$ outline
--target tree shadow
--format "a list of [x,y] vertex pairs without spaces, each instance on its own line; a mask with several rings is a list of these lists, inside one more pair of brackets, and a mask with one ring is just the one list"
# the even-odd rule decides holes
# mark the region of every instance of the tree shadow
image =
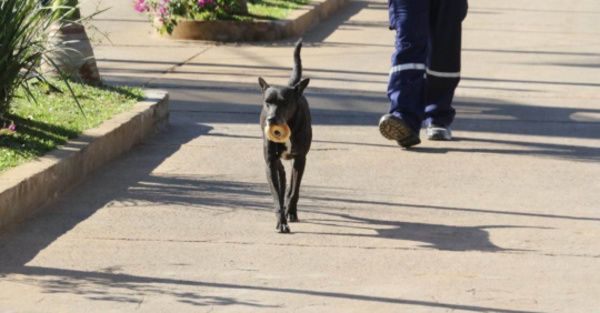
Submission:
[[[267,192],[259,192],[242,183],[230,182],[201,181],[183,178],[163,177],[152,174],[152,171],[189,141],[207,134],[213,128],[202,125],[172,125],[169,129],[151,138],[145,143],[111,164],[111,170],[100,169],[93,177],[78,188],[78,192],[65,197],[76,202],[83,198],[85,205],[70,205],[59,202],[32,219],[22,222],[17,228],[0,235],[0,280],[10,281],[41,286],[46,294],[77,294],[90,300],[126,303],[140,303],[140,295],[165,295],[173,297],[178,302],[195,306],[223,306],[238,305],[258,308],[277,307],[277,305],[266,305],[252,301],[244,301],[230,297],[205,295],[201,292],[192,292],[180,289],[166,288],[162,286],[159,278],[150,277],[135,281],[118,278],[123,276],[115,273],[121,271],[118,266],[106,269],[107,273],[71,271],[28,266],[27,264],[51,244],[101,209],[120,201],[121,205],[143,206],[145,202],[192,206],[198,210],[210,210],[212,206],[218,210],[228,210],[242,206],[249,210],[268,210],[269,196]],[[112,177],[118,176],[114,184],[104,184],[105,188],[96,188],[99,181],[106,174]],[[234,194],[244,194],[253,199],[260,198],[266,200],[253,202],[231,196]],[[13,275],[21,273],[26,277],[17,277]],[[34,276],[44,276],[42,280],[35,279]],[[169,143],[157,146],[158,141]],[[168,283],[178,284],[175,279]]]
[[[167,140],[170,144],[158,148],[144,144],[129,152],[115,162],[110,165],[114,170],[110,172],[113,176],[123,177],[118,184],[108,184],[106,188],[98,188],[86,189],[96,183],[98,178],[106,173],[106,166],[95,173],[95,179],[90,179],[77,188],[87,194],[83,197],[88,201],[91,194],[96,201],[85,205],[70,207],[71,210],[61,210],[61,201],[50,206],[55,210],[44,210],[34,218],[23,222],[15,229],[0,236],[0,262],[0,268],[10,265],[24,265],[35,257],[38,253],[78,224],[91,216],[98,210],[127,193],[128,189],[148,177],[152,177],[151,172],[166,159],[179,150],[182,145],[191,140],[209,132],[213,128],[203,125],[171,125],[168,130],[154,136],[151,140]],[[74,198],[80,197],[82,193],[64,196]],[[26,249],[18,243],[27,242]],[[143,157],[143,164],[136,158]],[[176,186],[182,193],[181,186]],[[172,201],[176,201],[176,196]]]
[[[349,299],[377,303],[388,303],[479,312],[491,311],[512,313],[517,311],[496,308],[383,297],[360,294],[316,291],[303,289],[228,284],[165,278],[157,276],[147,277],[119,273],[121,269],[114,267],[96,271],[84,271],[43,267],[28,265],[38,253],[100,209],[111,205],[143,207],[145,204],[183,206],[200,211],[225,212],[253,210],[271,212],[272,200],[266,182],[258,184],[181,175],[156,174],[152,171],[185,144],[201,136],[212,136],[211,127],[196,123],[175,123],[165,132],[157,135],[144,144],[112,164],[109,169],[103,170],[68,197],[77,205],[62,207],[55,211],[47,211],[38,217],[23,224],[17,229],[0,237],[0,278],[5,281],[29,284],[41,287],[47,294],[75,294],[90,300],[126,303],[141,303],[143,296],[163,295],[171,297],[180,303],[201,307],[211,305],[225,306],[238,305],[253,308],[269,308],[278,306],[224,296],[217,296],[206,290],[199,291],[191,288],[211,288],[215,290],[250,290],[273,294],[286,294],[312,296],[336,299]],[[324,213],[323,208],[334,207],[341,202],[378,204],[343,195],[335,188],[318,186],[319,191],[331,196],[326,197],[308,194],[305,198],[316,204],[304,204],[302,209],[315,214],[323,214],[332,218],[306,220],[304,222],[353,229],[375,229],[378,233],[370,237],[404,240],[425,243],[427,248],[451,251],[476,251],[493,252],[512,251],[492,244],[487,230],[497,228],[512,228],[520,226],[490,225],[461,227],[457,226],[379,220],[370,218],[362,218],[346,214]],[[483,210],[473,211],[484,214],[528,214]],[[312,234],[328,235],[361,236],[354,233],[337,234],[324,232]],[[471,209],[438,207],[432,208],[438,210],[462,211]],[[403,205],[396,203],[379,203],[383,205],[398,207]],[[105,177],[111,177],[111,183],[101,183]],[[549,216],[549,218],[569,218],[558,216]],[[104,188],[96,188],[100,183]]]
[[[89,300],[95,301],[142,304],[144,296],[168,296],[174,298],[177,302],[197,307],[214,306],[230,306],[235,305],[256,308],[273,308],[280,307],[280,305],[270,305],[262,304],[257,301],[244,301],[232,297],[208,295],[206,292],[190,291],[191,287],[210,287],[210,282],[203,286],[201,282],[151,277],[135,276],[112,272],[90,272],[40,267],[34,266],[26,266],[6,271],[0,268],[0,276],[4,281],[35,285],[43,288],[45,294],[74,294],[84,297]],[[8,274],[19,274],[24,276],[18,277],[8,276]],[[40,281],[40,277],[45,278]]]
[[[38,280],[33,281],[33,277],[44,277],[48,283],[46,287],[54,293],[73,293],[87,296],[93,300],[99,300],[142,303],[131,295],[135,293],[138,298],[145,295],[164,294],[177,297],[179,302],[196,306],[219,305],[238,305],[247,306],[258,309],[263,308],[277,308],[277,305],[265,305],[254,302],[242,301],[230,297],[210,296],[204,296],[198,292],[182,291],[178,290],[194,290],[199,288],[215,290],[221,292],[226,290],[264,292],[266,298],[289,295],[300,296],[308,296],[332,299],[342,299],[375,303],[382,303],[441,309],[456,310],[472,312],[523,313],[542,313],[538,311],[515,310],[473,305],[465,305],[433,301],[426,301],[356,294],[295,288],[281,288],[265,286],[217,283],[191,280],[151,277],[113,273],[92,272],[33,266],[29,266],[16,269],[10,273],[19,274],[19,278],[10,279],[16,282],[37,284]],[[116,288],[122,289],[124,294],[114,295],[108,295],[102,290],[110,287],[113,291]],[[0,270],[0,277],[6,279],[5,275]]]
[[486,229],[543,228],[541,227],[531,227],[508,225],[455,226],[439,224],[416,223],[395,221],[380,220],[353,216],[348,214],[333,214],[321,212],[321,214],[334,216],[341,219],[315,219],[303,220],[307,223],[339,228],[373,230],[378,234],[367,234],[327,232],[302,232],[306,233],[333,236],[343,236],[373,238],[384,238],[420,242],[426,243],[420,247],[449,251],[475,251],[488,252],[511,251],[527,251],[516,249],[506,249],[493,244],[490,239],[490,236]]

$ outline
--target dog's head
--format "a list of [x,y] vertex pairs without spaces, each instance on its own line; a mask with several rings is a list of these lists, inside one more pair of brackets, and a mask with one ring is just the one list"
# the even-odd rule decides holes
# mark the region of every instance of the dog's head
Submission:
[[263,98],[263,109],[266,114],[266,121],[267,125],[283,125],[293,118],[296,112],[302,97],[304,89],[308,86],[310,80],[308,78],[302,80],[293,86],[289,87],[277,87],[269,85],[262,77],[258,77],[259,84],[262,90]]

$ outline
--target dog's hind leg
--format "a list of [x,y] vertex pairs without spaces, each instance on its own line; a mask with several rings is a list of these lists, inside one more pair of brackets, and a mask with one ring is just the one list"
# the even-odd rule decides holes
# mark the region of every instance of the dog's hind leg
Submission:
[[271,190],[275,205],[275,212],[277,221],[276,228],[280,233],[289,233],[290,231],[285,214],[284,205],[284,193],[286,185],[285,176],[285,170],[279,158],[271,160],[267,163],[267,177]]
[[296,157],[293,162],[293,167],[291,175],[291,180],[286,193],[285,205],[286,211],[286,215],[290,222],[298,222],[297,204],[299,199],[299,194],[300,186],[306,162],[306,156],[301,157]]

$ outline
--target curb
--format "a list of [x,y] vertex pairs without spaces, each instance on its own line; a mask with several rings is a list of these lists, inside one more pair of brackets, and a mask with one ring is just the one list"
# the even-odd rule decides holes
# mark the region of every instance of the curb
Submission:
[[324,19],[336,12],[348,2],[348,0],[314,0],[307,4],[292,12],[287,19],[272,21],[196,21],[186,20],[178,22],[171,35],[166,34],[161,36],[166,38],[184,40],[201,40],[225,42],[273,41],[301,36]]
[[119,114],[95,128],[84,131],[80,136],[36,159],[0,174],[0,232],[16,226],[20,222],[35,215],[47,205],[57,200],[72,188],[84,181],[89,174],[118,157],[143,141],[152,134],[168,126],[169,113],[167,92],[158,90],[145,90],[146,98],[142,101],[135,104],[131,110]]

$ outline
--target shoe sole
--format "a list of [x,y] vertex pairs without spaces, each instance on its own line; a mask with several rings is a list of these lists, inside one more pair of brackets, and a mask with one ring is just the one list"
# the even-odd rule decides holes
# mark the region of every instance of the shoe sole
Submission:
[[429,136],[428,135],[428,139],[434,141],[447,141],[452,140],[446,137],[442,134],[433,134]]
[[421,141],[412,129],[406,124],[402,121],[398,121],[391,118],[384,120],[379,124],[379,128],[381,135],[385,138],[389,140],[393,140],[397,141],[400,146],[407,148],[418,144],[422,142]]

